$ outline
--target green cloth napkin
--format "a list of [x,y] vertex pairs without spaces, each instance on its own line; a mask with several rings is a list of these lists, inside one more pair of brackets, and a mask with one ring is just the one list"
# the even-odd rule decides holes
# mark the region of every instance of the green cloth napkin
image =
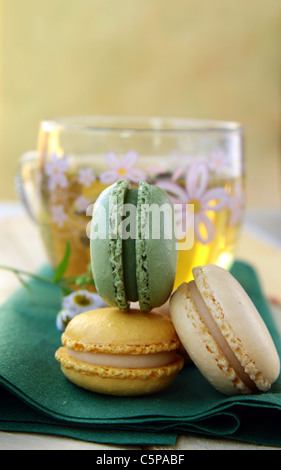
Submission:
[[[177,380],[171,387],[160,393],[151,396],[123,398],[99,395],[79,388],[67,381],[61,372],[59,363],[54,359],[55,352],[61,344],[61,334],[55,327],[56,316],[61,304],[60,292],[57,288],[37,281],[31,281],[32,296],[24,287],[16,292],[0,309],[0,385],[0,431],[10,431],[44,433],[70,437],[92,442],[133,445],[174,445],[178,434],[193,433],[217,437],[224,437],[264,445],[281,446],[281,378],[276,382],[268,393],[248,396],[226,397],[212,388],[193,364],[187,365],[179,375]],[[281,341],[256,274],[251,266],[238,261],[233,265],[232,272],[248,293],[263,317],[271,333],[279,353],[281,353]],[[51,275],[51,268],[44,268],[44,275]]]

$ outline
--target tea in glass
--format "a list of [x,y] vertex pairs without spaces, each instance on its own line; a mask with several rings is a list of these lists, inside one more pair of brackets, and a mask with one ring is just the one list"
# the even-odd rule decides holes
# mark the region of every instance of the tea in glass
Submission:
[[20,185],[22,195],[28,209],[38,224],[50,263],[55,267],[61,261],[67,241],[71,243],[71,257],[67,275],[76,275],[85,272],[90,261],[89,239],[87,235],[87,227],[91,219],[91,212],[86,210],[93,204],[104,189],[119,179],[126,179],[135,187],[141,180],[160,186],[166,191],[176,209],[184,212],[187,205],[192,205],[194,212],[194,233],[192,246],[187,249],[182,249],[186,240],[184,234],[179,244],[178,266],[175,287],[191,278],[193,267],[212,263],[228,268],[232,265],[245,205],[244,185],[245,181],[243,146],[243,129],[238,123],[168,118],[104,117],[91,117],[61,118],[42,122],[40,126],[38,148],[36,152],[25,154],[21,160]]

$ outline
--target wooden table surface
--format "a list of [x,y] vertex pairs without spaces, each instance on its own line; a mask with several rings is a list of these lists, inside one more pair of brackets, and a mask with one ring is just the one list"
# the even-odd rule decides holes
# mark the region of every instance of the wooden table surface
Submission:
[[[13,204],[8,206],[4,205],[5,210],[1,210],[0,203],[0,264],[35,272],[39,268],[47,261],[41,241],[38,235],[36,226],[24,213],[20,206]],[[271,244],[246,230],[243,229],[237,249],[237,258],[250,263],[257,269],[266,294],[273,302],[272,308],[277,325],[281,333],[281,312],[277,304],[281,299],[281,278],[280,274],[281,262],[281,247]],[[102,450],[117,449],[121,450],[132,449],[132,447],[106,445],[98,443],[89,443],[68,438],[22,433],[12,433],[0,432],[0,450],[77,450]],[[259,446],[222,439],[203,438],[192,435],[179,436],[175,447],[158,447],[153,449],[184,450],[232,449],[236,450],[247,449],[274,449],[267,447]],[[8,298],[14,290],[20,286],[13,274],[0,270],[0,305]],[[138,446],[133,449],[143,449]]]

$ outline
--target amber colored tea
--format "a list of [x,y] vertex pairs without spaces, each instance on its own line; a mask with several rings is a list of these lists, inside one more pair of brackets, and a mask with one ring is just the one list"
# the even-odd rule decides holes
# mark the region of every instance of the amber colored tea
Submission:
[[[235,249],[240,231],[242,206],[236,206],[236,211],[240,213],[235,216],[232,209],[227,207],[216,212],[205,212],[213,225],[215,232],[213,237],[209,242],[205,243],[195,238],[193,248],[189,250],[179,250],[177,273],[175,283],[175,289],[183,282],[187,282],[193,279],[192,269],[197,266],[209,264],[218,264],[226,269],[230,268],[234,259]],[[235,182],[228,181],[227,185],[230,189],[235,186]],[[204,233],[207,229],[204,226],[200,228]]]

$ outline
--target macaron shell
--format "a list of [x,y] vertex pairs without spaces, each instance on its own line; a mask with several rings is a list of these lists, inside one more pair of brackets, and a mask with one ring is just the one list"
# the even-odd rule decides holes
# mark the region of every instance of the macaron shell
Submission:
[[95,282],[95,286],[99,295],[104,299],[104,301],[110,305],[115,298],[115,291],[112,274],[112,268],[109,262],[110,245],[109,238],[104,233],[104,239],[95,238],[94,232],[97,233],[100,228],[98,224],[98,220],[104,220],[104,210],[106,210],[106,224],[109,217],[109,200],[111,193],[111,187],[108,187],[97,200],[94,206],[93,216],[91,228],[91,238],[90,243],[91,261],[93,277]]
[[[118,306],[120,309],[125,310],[129,307],[126,298],[123,275],[122,246],[122,241],[119,236],[111,237],[109,226],[118,227],[121,215],[119,211],[120,204],[124,204],[126,193],[129,187],[129,182],[122,180],[112,185],[103,191],[95,203],[94,208],[91,232],[90,249],[92,270],[96,288],[98,293],[108,305]],[[95,236],[98,232],[100,237]],[[102,226],[102,232],[100,232]]]
[[193,270],[194,277],[197,287],[203,298],[210,312],[231,348],[247,373],[256,384],[260,390],[266,391],[274,381],[278,378],[280,370],[280,360],[273,341],[267,328],[256,308],[251,300],[242,287],[232,275],[224,269],[214,265],[207,265],[203,267],[198,267]]
[[[167,224],[161,217],[158,222],[152,218],[152,212],[150,212],[149,227],[149,237],[144,239],[139,235],[136,244],[137,268],[137,275],[139,299],[140,307],[145,311],[163,305],[168,299],[172,291],[174,283],[177,265],[177,256],[176,241],[173,224]],[[139,188],[139,198],[138,209],[143,204],[160,208],[164,205],[169,209],[172,222],[173,222],[173,207],[165,191],[161,188],[144,183],[140,183]],[[143,214],[139,213],[139,221],[145,217],[145,209],[143,209]],[[142,227],[141,222],[138,227]],[[152,230],[156,230],[154,234]]]
[[126,396],[145,395],[160,391],[167,387],[175,381],[178,373],[183,366],[183,360],[179,355],[177,360],[171,364],[157,368],[145,369],[124,369],[96,366],[75,360],[68,355],[66,348],[60,348],[56,354],[56,358],[61,364],[62,371],[66,378],[76,385],[94,392],[112,395]]
[[181,341],[190,358],[214,388],[227,395],[233,395],[239,393],[249,393],[250,391],[240,379],[225,357],[222,353],[196,309],[189,295],[188,284],[183,283],[172,296],[170,303],[170,312],[172,320]]
[[146,313],[139,310],[132,310],[125,312],[112,307],[110,308],[104,308],[86,312],[75,317],[68,325],[62,336],[63,345],[77,350],[91,352],[98,352],[120,354],[144,354],[177,350],[180,344],[174,327],[170,319],[165,315],[158,313]]

